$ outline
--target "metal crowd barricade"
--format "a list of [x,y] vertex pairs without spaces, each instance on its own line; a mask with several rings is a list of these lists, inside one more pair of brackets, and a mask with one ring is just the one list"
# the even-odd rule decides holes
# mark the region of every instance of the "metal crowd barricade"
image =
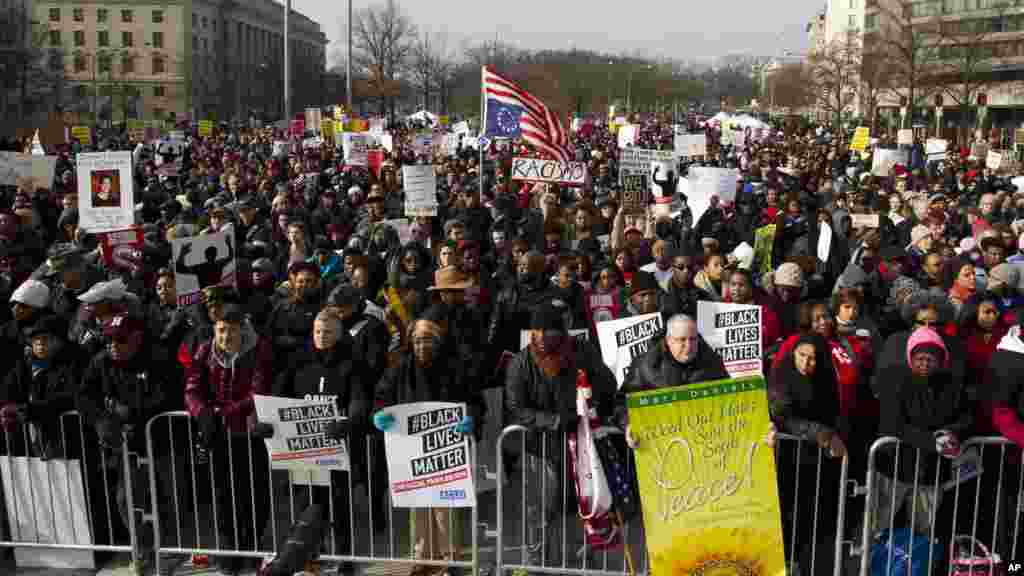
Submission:
[[[496,576],[510,572],[610,576],[648,573],[648,562],[641,516],[623,527],[623,544],[621,550],[588,553],[583,545],[582,527],[575,509],[566,509],[576,504],[566,489],[573,489],[569,474],[567,445],[563,434],[557,434],[558,445],[549,447],[549,441],[554,434],[530,430],[519,425],[505,427],[498,440],[497,545]],[[795,500],[800,502],[809,489],[814,495],[814,516],[810,532],[815,538],[834,539],[835,551],[823,558],[817,555],[815,542],[811,542],[811,573],[824,573],[815,564],[822,561],[822,568],[837,576],[842,574],[848,457],[835,465],[838,499],[835,506],[836,533],[818,532],[819,508],[818,496],[822,495],[825,465],[830,457],[815,445],[818,457],[813,476],[816,485],[809,487],[800,485],[801,475],[796,475],[792,493]],[[811,466],[812,462],[804,460],[803,440],[788,435],[777,435],[777,453],[780,445],[791,444],[796,448],[797,466]],[[795,511],[783,510],[783,516],[793,514],[787,526],[794,540],[801,526]],[[791,565],[796,562],[796,550],[801,542],[789,549],[788,559]],[[508,496],[509,492],[518,492],[521,496],[518,502]],[[515,470],[508,472],[509,460],[515,461]],[[531,436],[540,439],[539,443],[528,445]],[[555,508],[555,513],[539,511],[543,507]],[[826,497],[837,495],[825,490]],[[561,454],[551,454],[551,450],[559,450]],[[509,440],[518,434],[518,440]]]
[[[116,455],[98,447],[95,439],[87,439],[87,431],[77,410],[58,415],[57,426],[60,438],[52,438],[53,429],[43,430],[38,422],[22,423],[12,432],[0,431],[0,446],[7,461],[6,473],[0,475],[0,485],[4,485],[4,496],[0,503],[4,513],[0,519],[6,527],[6,538],[0,541],[2,547],[98,552],[129,553],[136,562],[137,531],[131,467],[127,441],[122,438],[121,451],[127,458]],[[72,479],[73,466],[66,467],[63,482],[53,479],[54,469],[47,464],[56,461],[78,464],[83,489],[85,525],[81,525],[70,500],[77,492]],[[29,479],[28,486],[29,498],[34,505],[31,511],[23,509],[16,491],[15,467],[22,464],[28,469]],[[124,489],[124,508],[127,512],[127,540],[117,534],[116,528],[124,522],[119,517],[115,493],[119,484]],[[49,518],[40,518],[36,503],[38,489],[49,493]],[[45,484],[39,485],[34,482],[33,464],[41,464],[45,474]],[[57,502],[54,493],[69,497],[69,501]],[[70,538],[61,537],[67,532],[65,522],[70,523]],[[57,507],[65,507],[65,511],[58,515]],[[8,502],[14,508],[8,511]],[[91,543],[80,544],[83,539]]]
[[[431,508],[418,513],[427,517],[427,535],[417,535],[432,549],[439,540],[435,536],[441,518],[448,523],[447,551],[456,553],[457,558],[416,557],[409,526],[416,512],[391,508],[386,473],[383,464],[383,443],[379,434],[368,435],[365,445],[366,463],[365,483],[355,484],[352,473],[329,473],[326,481],[315,473],[273,470],[261,440],[254,443],[251,434],[235,434],[225,439],[224,450],[213,449],[204,462],[198,462],[193,423],[186,412],[166,412],[152,418],[146,425],[149,474],[156,572],[167,562],[179,563],[189,556],[228,557],[262,560],[273,557],[296,520],[308,504],[322,503],[329,513],[322,530],[327,540],[321,547],[319,560],[335,563],[409,565],[464,569],[476,575],[478,568],[477,506],[454,514]],[[260,526],[255,511],[243,529],[252,528],[252,540],[240,546],[239,504],[254,510],[269,509],[266,525]],[[224,539],[218,527],[226,521],[220,517],[228,506],[233,517]],[[347,527],[348,543],[337,541],[335,530]],[[471,539],[458,539],[458,522],[470,533]],[[244,441],[248,454],[240,454],[236,445]],[[247,489],[248,501],[238,502],[239,493]],[[382,513],[374,502],[383,502],[387,508]],[[335,503],[343,503],[348,510],[339,510]],[[245,472],[245,478],[237,476],[236,469]],[[476,445],[470,447],[475,462]],[[259,494],[263,482],[266,494]],[[185,441],[188,447],[175,444]]]
[[[906,446],[898,437],[883,437],[874,443],[869,451],[867,493],[862,529],[860,575],[879,572],[884,561],[883,575],[893,573],[893,562],[904,562],[906,566],[913,566],[915,546],[907,546],[907,540],[925,538],[927,543],[927,574],[933,574],[934,568],[949,568],[949,562],[958,554],[975,555],[973,542],[979,542],[1005,562],[1017,557],[1024,528],[1022,517],[1024,510],[1024,467],[1020,449],[1002,437],[974,438],[962,444],[961,455],[975,451],[973,456],[950,461],[934,452]],[[908,531],[912,535],[887,547],[879,537],[887,530],[890,535],[896,531]],[[892,453],[892,478],[878,471],[878,458],[884,453]],[[899,482],[907,466],[914,466],[912,482]],[[936,469],[924,478],[921,472],[922,464]],[[908,462],[904,450],[913,450],[913,462]],[[902,513],[909,518],[903,522],[896,522]],[[989,566],[989,574],[995,571],[995,566]]]

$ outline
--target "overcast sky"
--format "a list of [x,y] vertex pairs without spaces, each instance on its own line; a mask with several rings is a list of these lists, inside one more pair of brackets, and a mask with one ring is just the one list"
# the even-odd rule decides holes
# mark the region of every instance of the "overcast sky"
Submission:
[[[784,50],[803,51],[807,47],[806,23],[825,6],[825,0],[786,0],[775,2],[748,0],[629,0],[625,1],[589,0],[399,0],[401,7],[422,30],[447,33],[450,48],[457,51],[464,41],[499,40],[524,48],[578,48],[656,56],[708,59],[729,54],[743,53],[752,55],[773,56]],[[346,0],[292,0],[292,8],[319,22],[331,43],[327,53],[345,53]],[[353,11],[374,4],[379,0],[353,0]]]

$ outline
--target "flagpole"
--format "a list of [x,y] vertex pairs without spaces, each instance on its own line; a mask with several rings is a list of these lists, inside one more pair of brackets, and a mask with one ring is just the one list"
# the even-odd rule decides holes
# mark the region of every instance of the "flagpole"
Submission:
[[486,132],[486,97],[484,91],[484,67],[481,70],[481,103],[480,132],[477,143],[479,154],[478,177],[478,182],[480,202],[483,202],[484,192],[484,147],[481,143],[481,139]]

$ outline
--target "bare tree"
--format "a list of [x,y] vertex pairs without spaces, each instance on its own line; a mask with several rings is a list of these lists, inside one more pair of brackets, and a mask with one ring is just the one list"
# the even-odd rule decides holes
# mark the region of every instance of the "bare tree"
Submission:
[[390,109],[393,116],[395,99],[401,92],[400,76],[412,53],[417,34],[416,26],[402,11],[396,0],[385,0],[381,4],[365,8],[356,13],[353,22],[353,63],[368,79],[373,96],[379,99],[381,114]]
[[813,89],[815,83],[812,76],[811,69],[802,62],[794,62],[781,65],[767,76],[768,92],[769,103],[773,106],[780,106],[790,108],[794,113],[798,110],[810,106],[815,103],[816,95]]
[[921,14],[915,11],[931,7],[909,0],[885,0],[878,3],[877,29],[865,38],[865,44],[870,44],[885,61],[885,74],[887,78],[884,91],[897,97],[908,109],[908,117],[912,119],[916,108],[925,104],[928,98],[936,92],[936,76],[941,59],[941,29],[939,18],[913,23]]
[[52,97],[54,109],[59,106],[64,77],[64,42],[58,35],[51,37],[48,28],[32,20],[32,14],[20,3],[0,11],[0,78],[0,102],[11,118],[27,118],[30,114],[44,110],[46,100]]
[[861,61],[859,39],[853,34],[849,34],[836,40],[819,51],[814,52],[808,59],[810,67],[809,86],[813,87],[817,95],[817,107],[828,115],[835,128],[841,127],[843,114],[850,112],[856,98]]
[[884,52],[870,48],[866,45],[861,57],[861,68],[860,72],[861,88],[861,102],[864,108],[868,123],[873,134],[877,134],[878,107],[880,98],[883,92],[888,90],[890,80],[888,66]]

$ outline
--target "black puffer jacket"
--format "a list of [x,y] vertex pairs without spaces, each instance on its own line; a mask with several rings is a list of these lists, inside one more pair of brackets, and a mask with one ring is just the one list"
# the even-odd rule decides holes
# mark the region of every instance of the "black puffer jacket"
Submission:
[[[0,393],[0,406],[7,404],[21,405],[25,407],[26,420],[37,425],[42,437],[31,440],[11,437],[9,447],[19,448],[31,444],[35,456],[62,457],[61,414],[75,409],[75,399],[81,376],[81,360],[78,349],[72,345],[64,344],[62,349],[52,358],[45,369],[33,368],[31,356],[27,352],[12,366],[12,370],[6,373]],[[64,425],[70,430],[76,423],[69,419]],[[71,430],[74,436],[78,435],[77,431]]]
[[636,358],[628,369],[624,383],[618,393],[617,418],[623,426],[628,425],[628,412],[626,408],[627,394],[667,387],[673,387],[725,379],[729,378],[721,356],[706,343],[703,338],[699,338],[697,355],[691,362],[684,364],[675,360],[663,339],[659,340],[644,354]]

